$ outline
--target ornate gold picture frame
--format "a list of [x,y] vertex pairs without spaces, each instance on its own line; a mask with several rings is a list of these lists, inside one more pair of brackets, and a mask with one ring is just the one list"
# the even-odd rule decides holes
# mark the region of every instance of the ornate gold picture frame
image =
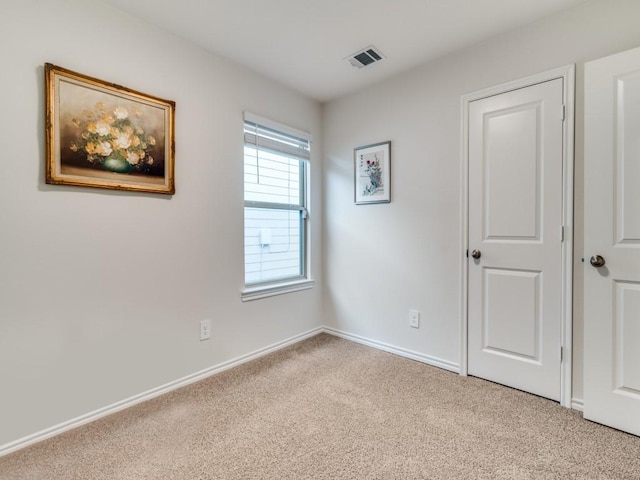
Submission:
[[46,183],[167,194],[175,194],[174,164],[175,148],[174,130],[175,102],[158,98],[46,63],[45,68],[46,129]]

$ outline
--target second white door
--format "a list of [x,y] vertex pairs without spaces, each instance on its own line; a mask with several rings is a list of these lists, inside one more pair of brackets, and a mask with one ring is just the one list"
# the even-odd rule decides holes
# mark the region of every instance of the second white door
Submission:
[[563,79],[559,78],[471,102],[469,108],[469,169],[468,374],[560,401],[562,311],[563,305],[562,251],[563,167]]
[[585,213],[584,352],[584,417],[640,436],[640,48],[585,64]]

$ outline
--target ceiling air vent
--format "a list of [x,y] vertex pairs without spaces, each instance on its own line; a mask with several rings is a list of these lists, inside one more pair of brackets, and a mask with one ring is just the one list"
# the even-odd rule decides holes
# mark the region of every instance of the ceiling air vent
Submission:
[[351,55],[346,58],[352,66],[359,68],[363,68],[379,61],[386,57],[374,46],[370,46]]

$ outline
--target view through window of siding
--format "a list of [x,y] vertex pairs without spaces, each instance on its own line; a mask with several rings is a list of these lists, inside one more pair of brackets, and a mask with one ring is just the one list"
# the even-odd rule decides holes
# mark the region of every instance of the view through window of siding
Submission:
[[261,144],[261,136],[256,133],[256,126],[252,124],[245,124],[244,177],[244,186],[245,212],[244,216],[245,284],[257,284],[305,277],[305,226],[306,220],[304,174],[305,162],[285,150],[292,146],[285,144],[282,149],[278,147],[277,142],[286,142],[287,137],[277,132],[267,132],[265,142]]

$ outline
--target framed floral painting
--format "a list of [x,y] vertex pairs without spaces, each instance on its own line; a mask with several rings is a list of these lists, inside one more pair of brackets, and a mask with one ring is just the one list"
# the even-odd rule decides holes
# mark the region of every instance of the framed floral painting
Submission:
[[46,129],[46,183],[168,194],[175,194],[174,165],[174,125],[175,103],[81,74],[47,63],[45,67]]
[[391,141],[374,144],[360,147],[354,149],[354,182],[355,204],[390,203],[390,184]]

